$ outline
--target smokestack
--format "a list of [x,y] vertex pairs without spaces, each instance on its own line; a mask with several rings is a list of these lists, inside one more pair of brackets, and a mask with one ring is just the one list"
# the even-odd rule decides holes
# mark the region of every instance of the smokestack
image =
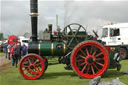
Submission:
[[56,15],[56,31],[58,28],[58,15]]
[[59,31],[61,30],[58,24],[58,15],[56,15],[56,28],[57,32],[61,32]]
[[37,18],[38,20],[38,0],[30,0],[30,12],[31,20],[32,34],[32,41],[37,41],[37,31],[38,25],[37,27],[38,22]]

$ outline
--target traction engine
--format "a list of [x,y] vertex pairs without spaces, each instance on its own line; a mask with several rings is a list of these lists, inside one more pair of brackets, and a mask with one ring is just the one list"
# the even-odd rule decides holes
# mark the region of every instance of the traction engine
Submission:
[[44,40],[41,40],[37,39],[37,27],[38,7],[38,0],[30,0],[30,4],[31,12],[30,14],[31,18],[32,36],[31,38],[32,40],[33,41],[29,42],[28,49],[28,54],[21,59],[19,66],[19,70],[22,76],[27,79],[37,79],[41,77],[44,73],[46,70],[48,66],[48,61],[46,57],[47,56],[60,56],[58,57],[59,63],[67,64],[66,65],[65,69],[73,69],[74,72],[79,76],[85,78],[95,78],[95,77],[103,75],[107,68],[115,68],[117,67],[119,71],[119,67],[120,65],[119,63],[119,59],[118,48],[105,46],[104,44],[105,43],[100,40],[96,40],[92,35],[88,35],[87,31],[88,30],[81,25],[76,23],[73,23],[66,26],[62,32],[58,31],[57,33],[52,34],[52,25],[50,24],[49,23],[47,31],[48,33]]

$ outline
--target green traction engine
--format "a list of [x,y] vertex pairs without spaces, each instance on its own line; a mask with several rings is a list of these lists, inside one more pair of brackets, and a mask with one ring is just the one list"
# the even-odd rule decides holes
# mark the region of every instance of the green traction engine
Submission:
[[[118,52],[119,47],[114,47],[106,46],[105,43],[100,40],[97,40],[97,38],[92,36],[93,35],[88,35],[87,31],[88,30],[81,25],[76,23],[74,23],[70,24],[65,27],[62,32],[61,32],[59,28],[56,30],[58,31],[53,34],[52,31],[52,25],[50,24],[49,23],[48,28],[44,33],[44,39],[42,40],[37,39],[37,32],[38,4],[38,0],[30,0],[30,4],[31,12],[30,14],[31,18],[32,36],[31,39],[32,39],[29,43],[28,50],[28,54],[25,56],[23,58],[20,62],[19,66],[19,70],[22,76],[27,79],[37,79],[41,77],[44,73],[46,70],[48,66],[48,61],[46,57],[49,56],[58,56],[58,60],[60,64],[61,63],[66,64],[66,65],[65,69],[69,70],[73,70],[78,76],[85,78],[95,78],[95,77],[103,75],[105,71],[109,68],[117,68],[117,70],[120,70],[120,65],[119,63],[120,59],[120,55]],[[94,32],[95,36],[99,36],[95,33],[97,32]]]

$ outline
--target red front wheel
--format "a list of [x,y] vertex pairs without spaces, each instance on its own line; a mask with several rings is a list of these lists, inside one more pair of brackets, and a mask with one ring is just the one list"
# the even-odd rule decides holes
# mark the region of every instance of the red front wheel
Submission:
[[40,78],[43,73],[44,73],[45,65],[44,61],[43,60],[39,55],[33,54],[29,54],[25,56],[24,57],[20,62],[19,66],[19,70],[21,74],[24,78],[29,79],[31,80]]
[[73,69],[76,73],[78,75],[84,78],[94,78],[101,75],[105,72],[107,68],[109,63],[109,59],[108,54],[106,50],[100,43],[93,41],[86,41],[84,42],[83,42],[77,45],[74,49],[72,53],[71,60],[72,67]]

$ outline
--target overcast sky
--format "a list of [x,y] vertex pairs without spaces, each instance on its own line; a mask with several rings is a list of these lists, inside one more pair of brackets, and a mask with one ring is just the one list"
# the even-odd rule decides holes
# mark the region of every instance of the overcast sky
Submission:
[[[75,23],[83,24],[81,25],[85,26],[88,26],[87,30],[91,33],[92,29],[98,30],[100,35],[100,33],[99,28],[100,30],[102,26],[107,24],[109,22],[119,23],[128,22],[128,0],[85,0],[87,1],[79,0],[81,1],[76,0],[72,1],[56,0],[38,0],[39,2],[39,7],[38,5],[39,11],[38,30],[38,31],[43,30],[46,28],[48,24],[53,24],[54,30],[56,29],[56,13],[59,17],[59,25],[61,28],[62,29],[68,24],[76,22]],[[0,32],[3,32],[5,36],[14,34],[15,35],[22,35],[26,32],[31,32],[31,25],[29,13],[30,13],[30,5],[29,0],[3,0],[1,1],[0,2],[1,16],[0,19]]]

